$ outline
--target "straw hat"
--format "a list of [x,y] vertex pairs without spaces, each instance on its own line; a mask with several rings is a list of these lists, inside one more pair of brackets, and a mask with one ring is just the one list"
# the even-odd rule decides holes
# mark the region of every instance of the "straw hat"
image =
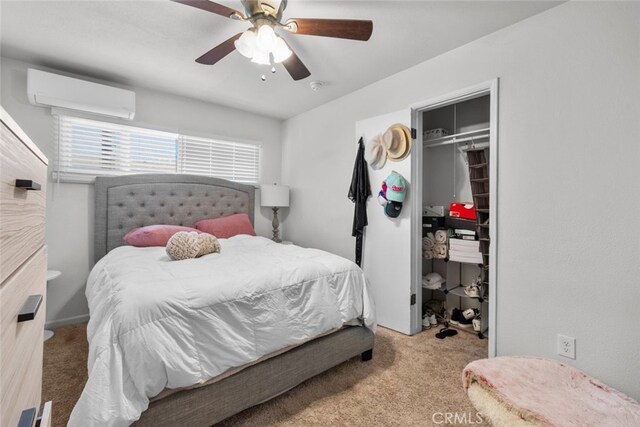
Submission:
[[387,159],[393,161],[400,161],[407,157],[411,151],[412,145],[412,140],[410,132],[408,128],[402,124],[396,123],[388,128],[384,134],[382,139],[384,144],[387,149]]
[[391,150],[395,151],[398,150],[399,139],[393,137],[393,133],[390,127],[382,134],[381,138],[382,144],[385,148],[387,152]]
[[365,159],[370,166],[374,169],[381,169],[386,162],[387,156],[387,152],[385,148],[382,143],[382,139],[378,136],[377,136],[371,140],[366,148],[365,155]]

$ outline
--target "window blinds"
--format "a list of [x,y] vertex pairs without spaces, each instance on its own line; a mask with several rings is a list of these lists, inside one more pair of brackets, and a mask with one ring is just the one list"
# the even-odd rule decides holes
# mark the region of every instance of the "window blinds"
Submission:
[[257,183],[259,176],[259,147],[252,145],[185,136],[180,136],[179,169],[181,173],[214,176],[238,182]]
[[96,176],[117,175],[136,173],[185,173],[218,177],[238,182],[256,184],[259,179],[260,146],[256,145],[188,136],[67,116],[56,116],[56,131],[58,143],[58,153],[55,171],[61,180],[81,182],[91,182]]

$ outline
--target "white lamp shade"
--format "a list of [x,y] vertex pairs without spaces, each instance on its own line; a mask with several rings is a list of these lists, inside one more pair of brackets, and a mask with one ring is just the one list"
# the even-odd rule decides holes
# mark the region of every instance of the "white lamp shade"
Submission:
[[261,185],[261,206],[266,207],[289,207],[289,195],[290,189],[288,186],[278,185]]
[[234,42],[236,49],[244,56],[248,58],[252,58],[253,57],[256,44],[256,37],[254,31],[248,30],[243,33],[239,39]]
[[256,47],[251,62],[256,63],[262,65],[270,65],[270,54],[267,52],[265,52]]
[[273,54],[275,64],[276,63],[280,63],[285,60],[290,56],[291,56],[292,52],[288,47],[284,40],[279,37],[277,39],[276,48]]
[[277,41],[277,37],[273,29],[270,25],[263,25],[257,30],[256,41],[256,47],[265,52],[270,53],[276,48]]

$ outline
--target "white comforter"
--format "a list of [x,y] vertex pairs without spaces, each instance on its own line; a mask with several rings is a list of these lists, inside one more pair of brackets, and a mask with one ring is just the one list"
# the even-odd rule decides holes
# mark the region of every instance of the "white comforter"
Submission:
[[126,246],[114,249],[98,262],[90,274],[86,291],[91,315],[88,327],[89,353],[88,363],[89,377],[82,394],[71,415],[68,426],[126,426],[138,419],[153,397],[166,388],[177,388],[202,383],[232,368],[241,366],[280,349],[303,342],[358,319],[371,328],[375,328],[374,307],[362,270],[349,260],[318,250],[278,244],[264,238],[241,235],[221,241],[221,253],[183,261],[170,261],[163,247],[137,248]]

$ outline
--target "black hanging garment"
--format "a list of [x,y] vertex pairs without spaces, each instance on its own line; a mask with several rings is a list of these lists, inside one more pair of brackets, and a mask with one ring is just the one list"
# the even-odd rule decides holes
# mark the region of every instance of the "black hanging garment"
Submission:
[[356,242],[355,261],[358,266],[361,266],[362,246],[364,227],[368,224],[366,208],[366,203],[371,194],[367,163],[364,157],[364,144],[361,137],[358,143],[358,149],[353,171],[352,179],[348,195],[349,199],[355,203],[353,224],[352,231],[352,236],[356,237]]

